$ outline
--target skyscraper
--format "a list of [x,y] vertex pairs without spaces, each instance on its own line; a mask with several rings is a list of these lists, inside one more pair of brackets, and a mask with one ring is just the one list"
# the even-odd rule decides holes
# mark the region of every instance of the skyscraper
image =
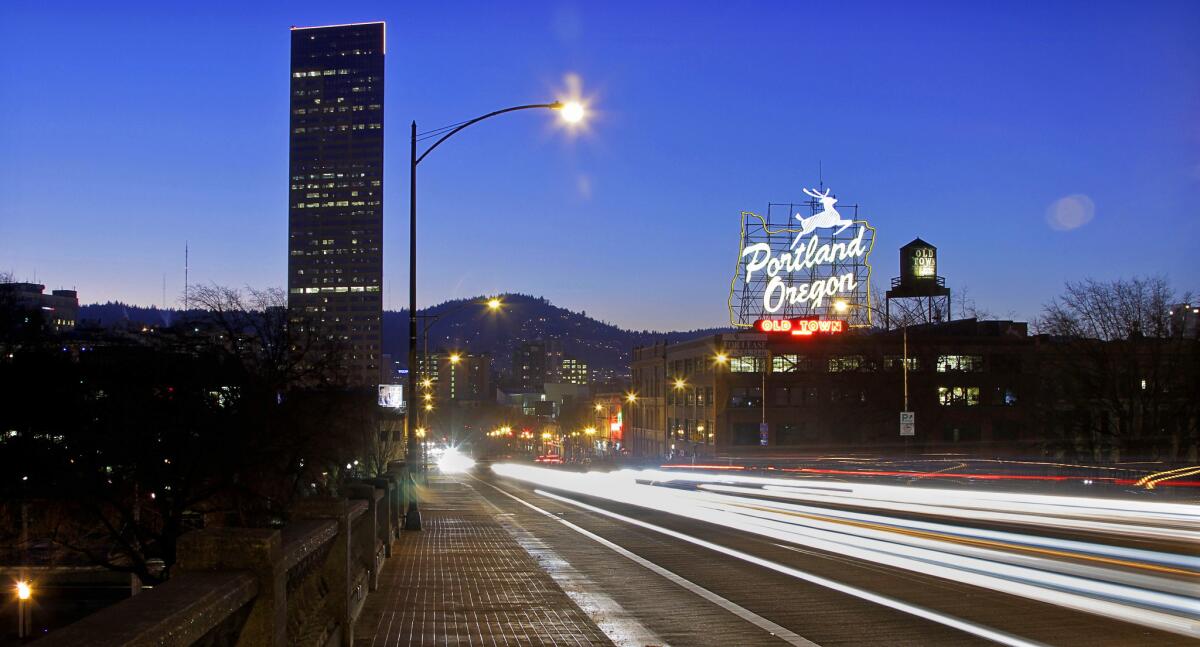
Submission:
[[374,22],[332,26],[291,28],[289,244],[289,323],[296,331],[312,333],[335,342],[353,381],[361,386],[378,383],[381,370],[384,96],[385,23]]

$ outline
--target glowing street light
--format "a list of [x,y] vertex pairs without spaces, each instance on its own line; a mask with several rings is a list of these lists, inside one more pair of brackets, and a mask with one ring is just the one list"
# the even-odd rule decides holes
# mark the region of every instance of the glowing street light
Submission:
[[728,356],[724,353],[717,353],[714,357],[714,361],[719,364],[724,364],[728,362]]
[[681,390],[686,387],[686,381],[682,378],[677,378],[674,382],[674,388],[677,390]]
[[842,300],[836,300],[833,305],[836,312],[840,313],[844,313],[848,311],[850,306],[846,301]]
[[600,412],[602,412],[604,408],[602,404],[598,403],[594,406],[595,411]]
[[426,435],[426,431],[423,427],[415,429],[415,432],[418,438],[424,438]]
[[18,581],[16,585],[17,596],[19,600],[26,601],[30,599],[32,595],[32,587],[30,583],[26,581]]
[[428,403],[426,403],[424,409],[428,412],[433,410],[434,408],[432,404]]
[[637,397],[636,393],[631,392],[626,395],[626,401],[631,404],[637,402]]
[[559,103],[558,109],[563,120],[569,124],[576,124],[581,122],[585,116],[585,108],[582,103],[575,101],[570,101],[565,103]]
[[501,300],[498,298],[493,297],[486,302],[487,308],[492,311],[496,311],[500,309],[503,304]]
[[422,380],[422,386],[425,388],[429,388],[431,387],[433,383],[431,379],[430,378],[426,378]]
[[461,360],[461,355],[457,353],[449,355],[449,361],[453,364],[458,364]]
[[593,427],[589,427],[584,430],[585,435],[591,436],[595,434],[597,430]]

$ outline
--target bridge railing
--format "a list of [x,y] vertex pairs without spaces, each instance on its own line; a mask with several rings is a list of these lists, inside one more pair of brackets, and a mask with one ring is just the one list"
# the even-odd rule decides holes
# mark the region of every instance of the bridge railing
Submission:
[[387,478],[371,479],[344,487],[345,497],[310,497],[299,500],[292,510],[291,521],[281,529],[215,528],[188,533],[179,538],[174,576],[165,583],[47,635],[37,643],[45,646],[86,644],[101,647],[121,645],[273,645],[352,645],[353,625],[370,591],[377,589],[380,571],[399,537],[409,493],[403,484],[403,467],[394,463]]

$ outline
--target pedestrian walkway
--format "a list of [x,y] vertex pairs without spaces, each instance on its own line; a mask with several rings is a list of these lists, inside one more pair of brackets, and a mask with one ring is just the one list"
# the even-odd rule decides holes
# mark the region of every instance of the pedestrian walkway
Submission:
[[570,598],[500,522],[495,511],[468,483],[469,479],[432,475],[422,510],[423,531],[402,533],[397,556],[385,563],[378,590],[369,595],[355,628],[355,645],[378,647],[397,645],[612,645],[607,637]]

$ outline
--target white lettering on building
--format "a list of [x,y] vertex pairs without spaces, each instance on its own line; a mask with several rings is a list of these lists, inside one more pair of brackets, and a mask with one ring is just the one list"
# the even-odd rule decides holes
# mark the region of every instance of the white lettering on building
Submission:
[[[788,251],[777,253],[768,243],[755,243],[744,248],[741,255],[745,270],[744,281],[750,283],[757,272],[764,272],[769,279],[763,295],[764,312],[776,313],[788,305],[807,305],[812,308],[819,308],[827,298],[857,290],[858,284],[854,270],[806,282],[796,282],[791,274],[807,271],[821,265],[859,261],[865,263],[870,250],[870,244],[865,242],[867,227],[864,223],[858,223],[858,232],[850,242],[823,242],[804,221],[802,231],[797,233]],[[831,221],[830,227],[840,224],[842,229],[854,224],[847,221]]]

